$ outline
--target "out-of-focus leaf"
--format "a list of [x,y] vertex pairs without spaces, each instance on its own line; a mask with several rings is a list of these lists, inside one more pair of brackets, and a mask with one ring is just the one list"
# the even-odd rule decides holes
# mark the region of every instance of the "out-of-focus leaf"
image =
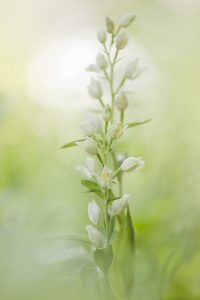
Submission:
[[128,208],[126,216],[124,219],[120,230],[116,236],[113,243],[113,262],[110,269],[109,274],[109,279],[112,291],[115,295],[117,299],[130,299],[133,286],[134,274],[134,253],[135,247],[134,230],[129,210]]
[[74,268],[80,269],[80,266],[85,262],[91,261],[92,254],[91,243],[86,235],[76,234],[64,234],[58,235],[50,236],[44,239],[41,244],[38,255],[42,263],[47,264],[53,264],[62,262],[66,262]]
[[96,264],[102,271],[103,273],[107,274],[108,271],[111,265],[113,257],[113,253],[111,245],[109,248],[101,249],[96,249],[94,253],[94,256]]
[[68,148],[72,147],[77,146],[77,142],[81,142],[85,140],[86,139],[78,139],[80,140],[76,140],[68,143],[62,146],[61,145],[61,149]]
[[126,124],[127,126],[127,128],[132,128],[133,127],[142,125],[147,123],[151,121],[153,119],[147,119],[147,120],[139,122],[130,122]]
[[93,265],[86,265],[82,267],[80,275],[81,275],[81,279],[83,284],[86,295],[88,300],[92,300],[94,299],[101,300],[101,294],[99,282],[99,279],[96,267],[94,263]]

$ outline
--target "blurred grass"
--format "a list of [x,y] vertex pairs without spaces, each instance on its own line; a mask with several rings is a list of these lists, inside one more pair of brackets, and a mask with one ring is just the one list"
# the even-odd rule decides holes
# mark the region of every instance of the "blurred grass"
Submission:
[[[187,9],[180,5],[179,9],[170,5],[168,1],[123,1],[109,2],[87,1],[82,18],[87,14],[86,10],[89,6],[91,25],[101,24],[105,13],[118,17],[123,12],[139,10],[139,17],[131,33],[133,38],[140,44],[151,59],[162,81],[153,97],[150,90],[140,90],[137,99],[133,99],[133,119],[135,110],[142,116],[153,117],[152,122],[130,132],[122,141],[121,148],[127,147],[130,153],[144,157],[147,162],[145,169],[138,174],[127,176],[125,182],[125,190],[132,194],[131,210],[136,229],[137,245],[135,295],[136,299],[196,300],[200,299],[200,257],[199,250],[200,222],[199,181],[200,149],[199,134],[200,118],[199,89],[198,85],[200,68],[200,38],[200,7]],[[66,299],[66,295],[70,298],[83,299],[80,282],[60,282],[57,275],[65,273],[65,268],[59,265],[53,270],[43,270],[40,280],[44,285],[39,287],[35,277],[38,271],[34,254],[41,238],[47,234],[70,232],[84,232],[87,221],[86,208],[89,196],[80,193],[79,176],[74,169],[85,157],[76,150],[60,151],[59,146],[81,134],[77,125],[82,113],[78,108],[75,112],[71,108],[64,110],[49,110],[31,101],[26,95],[21,74],[26,61],[18,62],[18,48],[16,43],[16,47],[1,56],[0,63],[10,71],[3,79],[0,85],[2,91],[0,99],[0,236],[1,243],[0,252],[1,271],[0,269],[1,299]],[[69,5],[72,12],[79,5],[77,0],[74,5],[60,1],[50,1],[49,14],[53,16],[52,8],[57,7],[56,17],[64,17],[58,13]],[[48,22],[42,21],[39,14],[43,36]],[[26,42],[30,37],[25,36],[24,51],[28,49]],[[23,9],[24,2],[20,1],[18,10]],[[44,9],[48,8],[48,4],[44,1]],[[14,60],[14,71],[12,75],[12,64]],[[102,15],[97,14],[100,8]],[[2,40],[6,41],[5,33]],[[145,101],[142,99],[144,91]]]

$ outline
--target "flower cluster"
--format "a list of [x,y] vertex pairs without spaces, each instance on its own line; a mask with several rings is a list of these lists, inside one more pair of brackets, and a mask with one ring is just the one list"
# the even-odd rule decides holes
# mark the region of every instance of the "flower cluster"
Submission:
[[[125,213],[128,206],[129,194],[122,194],[122,175],[126,172],[134,172],[140,169],[144,166],[144,161],[139,157],[128,157],[121,155],[122,159],[119,161],[115,152],[115,145],[129,127],[129,123],[125,123],[125,111],[127,110],[129,103],[128,97],[124,87],[127,80],[134,80],[140,75],[143,70],[139,65],[139,60],[135,59],[126,66],[122,77],[117,87],[116,85],[115,74],[117,66],[121,60],[120,56],[122,51],[128,45],[128,36],[124,30],[134,21],[135,15],[132,14],[125,17],[117,27],[110,18],[106,17],[106,28],[98,31],[97,38],[102,48],[101,52],[98,52],[95,63],[88,66],[87,71],[95,73],[88,88],[88,93],[93,100],[98,100],[102,110],[102,116],[90,115],[79,124],[85,136],[83,140],[76,142],[89,156],[86,159],[85,164],[78,166],[77,169],[84,178],[83,182],[98,199],[91,201],[88,206],[88,215],[92,225],[87,225],[88,236],[95,248],[99,249],[108,247],[111,241],[114,228],[111,228],[112,220]],[[107,103],[104,96],[104,84],[108,84],[110,91],[110,101]],[[117,180],[120,187],[120,192],[118,196],[115,195],[114,186]]]

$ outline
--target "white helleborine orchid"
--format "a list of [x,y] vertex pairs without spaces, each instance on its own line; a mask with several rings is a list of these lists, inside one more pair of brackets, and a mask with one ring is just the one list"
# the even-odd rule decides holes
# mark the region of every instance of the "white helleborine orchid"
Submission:
[[82,176],[88,179],[90,179],[94,176],[96,175],[97,171],[97,165],[95,160],[91,157],[87,157],[84,165],[79,165],[76,169]]
[[112,169],[111,169],[106,166],[105,165],[100,175],[97,175],[97,181],[102,188],[104,188],[111,189],[112,185],[113,177],[113,173]]
[[98,53],[97,57],[96,58],[96,63],[99,68],[99,69],[103,70],[107,70],[105,69],[109,66],[108,65],[107,61],[105,57],[102,53]]
[[117,109],[122,112],[128,107],[128,100],[124,92],[120,92],[116,97],[115,102]]
[[86,136],[92,136],[98,133],[102,133],[102,124],[101,120],[94,115],[89,115],[88,117],[79,124],[81,129],[82,129]]
[[114,122],[110,127],[110,132],[109,130],[110,138],[113,139],[119,139],[122,135],[123,134],[125,129],[120,122]]
[[128,38],[125,32],[123,32],[119,34],[116,39],[116,48],[119,50],[121,50],[125,48],[128,42]]
[[100,248],[100,249],[104,247],[104,238],[101,232],[95,228],[95,227],[91,225],[88,225],[87,224],[86,229],[88,233],[89,238],[92,243],[96,248]]
[[91,222],[95,225],[99,224],[101,216],[101,210],[99,206],[97,204],[95,200],[94,200],[90,202],[89,201],[88,208],[88,216]]
[[85,138],[87,139],[83,142],[77,143],[80,144],[83,149],[89,154],[92,155],[96,155],[98,152],[98,147],[96,141],[94,141],[94,140],[90,138]]
[[130,195],[129,194],[125,194],[120,198],[118,199],[113,201],[110,207],[110,210],[109,211],[111,216],[116,216],[120,214],[122,212],[123,212],[126,207],[127,206]]
[[140,169],[144,166],[145,163],[141,158],[129,157],[125,159],[122,163],[120,167],[121,170],[125,172],[127,172],[136,171]]
[[89,95],[90,95],[92,99],[99,99],[102,97],[103,91],[102,93],[102,88],[99,82],[100,81],[95,80],[97,79],[91,78],[90,86],[88,88]]
[[103,29],[102,29],[98,31],[97,36],[98,41],[103,44],[106,42],[106,31]]

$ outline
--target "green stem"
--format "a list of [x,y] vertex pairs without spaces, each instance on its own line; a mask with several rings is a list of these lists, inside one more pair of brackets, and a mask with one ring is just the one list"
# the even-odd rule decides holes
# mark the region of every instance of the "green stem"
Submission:
[[100,98],[98,98],[99,101],[101,106],[102,106],[104,109],[105,105],[102,99]]
[[106,246],[109,247],[109,225],[108,210],[108,204],[109,198],[108,191],[106,188],[105,195],[104,211],[105,218],[105,222],[106,238]]

